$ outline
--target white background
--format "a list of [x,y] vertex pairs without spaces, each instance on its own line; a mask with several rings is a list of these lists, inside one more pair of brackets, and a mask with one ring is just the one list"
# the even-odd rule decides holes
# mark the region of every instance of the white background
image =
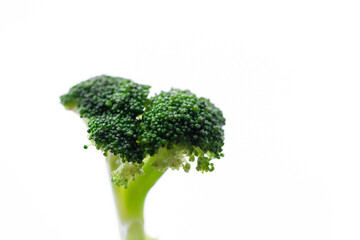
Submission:
[[67,92],[72,85],[97,75],[104,74],[129,78],[140,83],[152,85],[152,94],[173,87],[193,90],[197,95],[209,98],[222,109],[227,120],[226,131],[225,158],[215,161],[215,170],[212,174],[168,172],[149,193],[145,212],[147,233],[162,240],[204,239],[275,240],[360,240],[360,115],[359,111],[360,95],[360,9],[357,1],[329,1],[314,0],[292,1],[195,1],[117,1],[113,0],[89,1],[2,0],[0,4],[0,147],[0,239],[8,240],[33,239],[40,240],[119,239],[117,219],[105,163],[101,154],[92,148],[86,151],[82,147],[87,141],[86,127],[78,116],[65,110],[59,103],[59,96]]

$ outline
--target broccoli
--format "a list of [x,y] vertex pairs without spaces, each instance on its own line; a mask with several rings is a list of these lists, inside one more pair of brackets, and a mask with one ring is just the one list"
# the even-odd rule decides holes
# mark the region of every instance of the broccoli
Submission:
[[[210,172],[214,170],[214,166],[211,160],[218,159],[223,156],[222,149],[224,142],[224,130],[225,120],[221,111],[206,98],[199,98],[188,90],[172,89],[149,98],[150,86],[138,84],[128,79],[101,75],[82,82],[72,87],[67,94],[60,97],[62,103],[66,109],[75,111],[84,119],[88,127],[88,135],[91,142],[97,149],[102,151],[106,159],[111,175],[112,185],[121,225],[121,235],[123,240],[136,240],[151,239],[144,233],[144,222],[143,211],[144,203],[147,193],[167,169],[182,169],[186,172],[190,171],[191,162],[196,162],[196,170],[202,172]],[[87,144],[83,148],[88,149]]]

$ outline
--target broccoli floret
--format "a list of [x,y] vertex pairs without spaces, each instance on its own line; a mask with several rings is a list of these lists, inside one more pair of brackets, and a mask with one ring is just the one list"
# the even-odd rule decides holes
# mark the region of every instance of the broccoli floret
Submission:
[[[211,160],[218,159],[223,156],[224,134],[223,128],[225,120],[221,111],[206,98],[199,98],[188,90],[173,89],[148,98],[150,86],[135,83],[131,80],[103,75],[82,82],[71,88],[69,92],[61,97],[61,102],[67,109],[75,111],[84,119],[88,126],[89,139],[95,147],[104,153],[110,170],[114,193],[119,215],[122,225],[122,239],[142,240],[147,238],[143,226],[143,208],[146,195],[151,188],[167,169],[182,169],[186,172],[190,171],[191,162],[196,162],[196,170],[203,172],[210,172],[214,170],[214,166]],[[86,150],[88,145],[83,145]]]
[[142,163],[145,156],[137,142],[138,136],[138,121],[137,116],[142,113],[146,103],[148,102],[149,86],[137,84],[127,79],[113,77],[102,75],[80,83],[71,88],[68,94],[61,96],[61,102],[67,109],[77,111],[88,123],[88,127],[89,139],[92,140],[97,149],[101,149],[105,156],[110,152],[121,157],[123,161]]
[[160,148],[166,148],[172,152],[174,157],[179,159],[179,163],[183,162],[184,156],[188,157],[191,162],[197,159],[197,165],[196,169],[203,172],[214,171],[213,163],[209,162],[214,158],[220,158],[222,155],[222,147],[224,144],[224,132],[222,128],[225,122],[222,112],[212,104],[208,99],[202,98],[197,98],[194,94],[187,90],[183,91],[175,88],[168,92],[163,92],[150,99],[150,103],[146,108],[140,124],[141,132],[140,141],[146,154],[152,155],[157,154]]

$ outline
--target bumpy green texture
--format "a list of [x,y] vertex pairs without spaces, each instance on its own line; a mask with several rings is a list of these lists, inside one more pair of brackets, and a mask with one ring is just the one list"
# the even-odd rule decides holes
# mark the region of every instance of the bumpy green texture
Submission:
[[177,89],[173,89],[168,92],[163,92],[150,99],[151,104],[148,105],[142,117],[142,122],[140,123],[141,133],[140,141],[146,154],[152,155],[156,154],[161,147],[165,147],[169,149],[174,149],[174,155],[179,151],[178,147],[192,162],[197,158],[197,170],[205,172],[214,170],[213,164],[209,162],[214,158],[220,158],[222,155],[222,150],[224,135],[222,126],[226,123],[221,111],[212,104],[208,99],[202,98],[197,98],[196,95],[187,90],[183,91]]
[[91,118],[88,123],[88,127],[89,139],[93,141],[96,147],[104,152],[105,156],[108,154],[108,151],[116,155],[119,155],[123,161],[130,162],[134,162],[141,163],[145,155],[137,141],[139,133],[137,125],[139,121],[134,117],[128,116],[125,114],[117,114],[113,115],[109,114],[105,114],[103,115]]
[[135,117],[143,112],[145,103],[148,101],[147,97],[149,93],[150,86],[143,85],[135,83],[127,79],[102,75],[103,76],[98,76],[82,82],[71,88],[69,92],[61,97],[61,103],[68,109],[76,109],[82,118],[89,118],[106,114],[112,114],[110,115],[120,114],[128,116]]
[[113,77],[102,75],[82,82],[71,88],[68,94],[61,96],[61,103],[68,109],[74,110],[80,114],[80,117],[87,119],[89,138],[93,142],[97,149],[101,149],[106,156],[108,151],[121,157],[123,161],[135,162],[140,163],[145,156],[137,141],[139,135],[137,126],[139,121],[136,117],[142,113],[148,100],[147,98],[150,87],[148,86],[135,83],[130,80],[117,77]]
[[[211,159],[223,157],[222,148],[224,144],[224,132],[222,128],[225,122],[222,112],[207,99],[199,97],[187,90],[172,89],[149,98],[148,97],[150,87],[132,82],[131,80],[102,75],[80,83],[71,88],[69,92],[61,97],[61,103],[68,109],[78,112],[82,118],[87,119],[89,138],[95,146],[103,151],[105,156],[110,153],[118,158],[117,170],[112,171],[112,182],[127,188],[130,181],[143,174],[142,170],[146,156],[153,157],[152,166],[156,169],[163,172],[168,168],[175,169],[183,168],[186,172],[190,169],[190,162],[197,162],[196,170],[203,172],[213,171],[214,167]],[[133,164],[123,165],[128,162]]]

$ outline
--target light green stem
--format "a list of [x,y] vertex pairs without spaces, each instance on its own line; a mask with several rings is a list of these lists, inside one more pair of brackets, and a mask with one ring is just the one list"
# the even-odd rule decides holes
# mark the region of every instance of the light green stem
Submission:
[[[147,157],[144,161],[145,163],[143,169],[144,175],[137,177],[135,181],[131,180],[127,189],[120,187],[112,183],[113,192],[115,197],[115,201],[118,212],[118,215],[120,219],[120,224],[121,240],[146,240],[151,239],[146,236],[144,229],[144,218],[143,214],[144,206],[145,199],[148,192],[151,188],[163,174],[164,172],[159,171],[150,165],[154,161],[154,157]],[[116,169],[116,165],[111,157],[108,157],[109,170],[112,171]]]

